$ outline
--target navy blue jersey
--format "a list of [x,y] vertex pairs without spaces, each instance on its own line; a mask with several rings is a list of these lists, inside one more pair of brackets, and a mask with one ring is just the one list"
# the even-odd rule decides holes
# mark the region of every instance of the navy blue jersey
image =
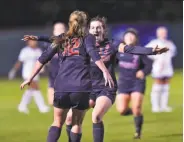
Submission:
[[84,38],[73,38],[71,39],[72,47],[67,47],[67,43],[64,51],[62,51],[57,48],[49,48],[45,51],[43,53],[39,59],[40,63],[44,64],[51,60],[56,53],[58,53],[60,60],[59,65],[60,65],[57,77],[56,78],[54,88],[56,93],[57,92],[91,92],[92,86],[90,75],[90,57],[94,61],[100,60],[100,57],[98,53],[95,49],[95,38],[93,35],[89,34]]
[[151,72],[152,66],[152,60],[151,60],[145,55],[136,55],[124,53],[119,53],[117,54],[119,69],[119,80],[135,80],[136,78],[136,73],[138,70],[142,70],[144,72],[145,76],[149,74]]
[[109,86],[104,86],[105,82],[102,71],[99,69],[93,61],[91,58],[91,65],[90,74],[91,72],[92,85],[93,89],[97,90],[99,89],[103,89],[105,88],[116,91],[117,89],[117,83],[115,75],[115,62],[116,56],[117,50],[116,52],[117,47],[119,44],[119,42],[116,42],[110,41],[107,39],[104,40],[104,41],[98,44],[96,44],[96,50],[99,54],[104,63],[110,74],[113,80],[115,85],[114,88],[109,88]]
[[[59,68],[59,60],[60,60],[58,56],[58,54],[55,54],[51,60],[50,61],[48,67],[49,76],[53,78],[55,78],[57,76]],[[47,50],[47,48],[51,48],[50,44],[51,46],[51,43],[48,43],[48,41],[45,42],[44,41],[41,45],[41,46],[43,49],[43,51]],[[43,41],[45,40],[40,40],[39,38],[39,41]]]

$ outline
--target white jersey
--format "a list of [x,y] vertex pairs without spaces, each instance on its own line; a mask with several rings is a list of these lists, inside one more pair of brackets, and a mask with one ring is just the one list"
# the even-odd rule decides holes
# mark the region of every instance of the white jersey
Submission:
[[[40,56],[42,53],[41,49],[37,48],[32,48],[27,46],[23,48],[20,52],[18,59],[20,61],[23,63],[22,74],[23,79],[25,79],[25,80],[29,78],[33,70],[35,64],[37,60]],[[34,80],[38,80],[39,79],[39,75],[35,76]]]
[[165,53],[159,55],[155,55],[147,56],[153,60],[152,72],[152,76],[155,78],[169,77],[173,76],[174,71],[173,70],[172,59],[176,54],[176,48],[175,44],[171,41],[169,40],[165,40],[155,39],[151,41],[145,46],[148,47],[156,47],[158,44],[158,47],[168,47],[169,49],[170,50]]

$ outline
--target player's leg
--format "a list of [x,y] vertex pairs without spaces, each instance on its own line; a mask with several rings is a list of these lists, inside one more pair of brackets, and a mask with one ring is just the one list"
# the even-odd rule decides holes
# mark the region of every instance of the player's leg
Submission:
[[[72,126],[72,113],[73,115],[72,110],[71,108],[67,114],[66,123],[65,121],[66,125],[66,130],[68,137],[68,141],[71,142],[70,133]],[[90,94],[89,107],[92,108],[96,105],[95,104],[96,96],[93,96],[93,94]]]
[[132,107],[132,111],[134,116],[135,130],[136,128],[135,138],[140,138],[141,134],[141,133],[143,122],[142,106],[143,100],[144,95],[142,93],[138,92],[132,92],[131,95]]
[[54,121],[51,126],[49,130],[47,138],[47,142],[57,142],[60,136],[63,124],[64,124],[67,113],[69,109],[63,109],[55,107],[54,108]]
[[119,115],[131,115],[132,114],[132,110],[129,108],[130,96],[128,93],[119,93],[116,97],[116,107],[117,111],[121,114]]
[[50,128],[47,140],[47,142],[57,142],[58,138],[59,140],[61,129],[64,123],[68,112],[71,106],[71,102],[69,94],[71,93],[65,92],[57,92],[59,93],[54,93],[54,98],[53,102],[54,110],[54,121],[51,127]]
[[70,135],[70,134],[72,127],[72,115],[73,113],[71,108],[67,114],[66,121],[65,120],[66,126],[66,130],[68,137],[68,142],[71,142]]
[[79,93],[72,93],[70,94],[70,98],[72,106],[72,128],[70,132],[70,138],[71,142],[80,142],[82,135],[82,125],[83,119],[86,113],[86,112],[89,108],[89,93],[87,92],[83,92]]
[[31,84],[32,89],[33,91],[32,90],[34,100],[38,108],[41,113],[44,113],[49,111],[49,107],[45,104],[44,98],[39,88],[39,81],[37,80],[33,80]]
[[169,85],[170,79],[169,78],[165,78],[162,85],[162,92],[160,102],[161,111],[166,112],[171,112],[172,110],[172,108],[168,106],[169,92]]
[[72,109],[72,113],[73,111],[72,116],[73,116],[72,119],[72,127],[70,133],[70,142],[79,142],[81,141],[82,133],[82,124],[84,117],[86,113],[86,110],[84,110]]
[[114,103],[115,97],[115,92],[102,91],[98,96],[97,94],[97,96],[94,108],[92,114],[93,130],[93,136],[94,142],[103,142],[104,138],[104,130],[103,117],[112,105]]
[[22,96],[21,101],[18,107],[19,112],[28,113],[29,113],[29,111],[27,107],[30,102],[32,98],[32,89],[33,88],[29,87],[28,88],[24,93]]
[[160,112],[160,99],[163,87],[163,81],[164,80],[160,79],[155,78],[154,81],[154,83],[152,87],[151,97],[152,111],[153,112]]

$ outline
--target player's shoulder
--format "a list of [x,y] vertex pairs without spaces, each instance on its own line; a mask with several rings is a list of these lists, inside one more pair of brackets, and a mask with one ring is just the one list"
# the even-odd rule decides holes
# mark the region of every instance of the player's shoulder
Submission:
[[29,51],[29,47],[27,46],[23,47],[23,49],[22,47],[21,52],[25,52]]
[[159,42],[159,39],[153,39],[151,40],[150,41],[150,42],[155,43],[155,42]]

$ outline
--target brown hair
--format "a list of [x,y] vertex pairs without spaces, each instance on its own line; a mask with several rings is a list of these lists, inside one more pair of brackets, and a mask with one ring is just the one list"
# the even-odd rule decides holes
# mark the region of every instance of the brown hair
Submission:
[[67,32],[65,33],[67,34],[61,35],[63,36],[53,38],[53,43],[57,44],[61,44],[64,48],[65,47],[67,43],[68,46],[68,43],[71,44],[70,41],[71,39],[75,37],[78,38],[84,37],[86,34],[86,29],[88,17],[87,13],[86,13],[83,11],[75,10],[77,11],[75,11],[70,14],[69,21],[69,28]]
[[72,12],[69,19],[69,29],[67,33],[66,32],[66,36],[70,37],[73,36],[81,37],[85,36],[86,32],[86,29],[88,17],[86,13],[82,11],[77,11],[79,10]]
[[139,40],[138,31],[136,29],[132,28],[129,28],[124,32],[123,37],[123,41],[125,44],[124,39],[125,35],[128,33],[132,33],[134,36],[135,34],[136,40],[134,44],[136,45],[139,44]]
[[102,23],[102,26],[105,32],[104,34],[104,38],[107,34],[107,18],[98,16],[97,16],[93,18],[92,18],[89,23],[89,29],[90,27],[91,22],[96,21],[98,21]]

